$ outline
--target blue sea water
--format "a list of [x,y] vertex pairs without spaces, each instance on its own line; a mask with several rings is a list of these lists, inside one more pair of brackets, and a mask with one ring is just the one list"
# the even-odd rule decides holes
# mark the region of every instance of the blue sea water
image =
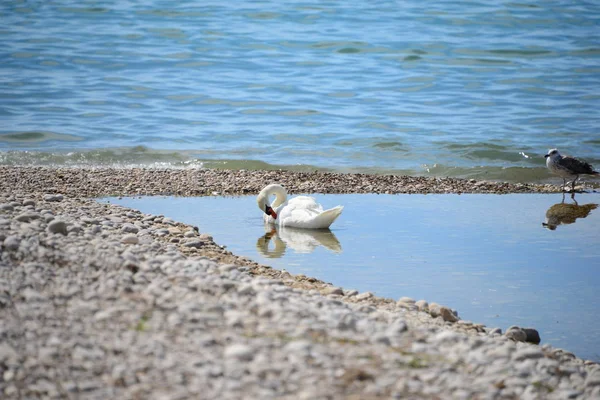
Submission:
[[600,165],[600,92],[600,3],[584,1],[330,1],[152,1],[9,1],[0,3],[0,121],[0,165],[30,164],[250,168],[286,168],[470,177],[516,181],[548,181],[542,156],[552,146]]

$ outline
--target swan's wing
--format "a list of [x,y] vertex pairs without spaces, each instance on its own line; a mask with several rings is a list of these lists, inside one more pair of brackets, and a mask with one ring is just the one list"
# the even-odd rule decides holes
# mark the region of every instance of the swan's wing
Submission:
[[319,204],[316,201],[313,197],[307,196],[298,196],[288,201],[288,205],[291,209],[296,210],[305,210],[313,212],[319,213],[323,211],[323,207]]
[[298,220],[308,220],[315,217],[323,211],[322,206],[317,203],[314,198],[307,196],[299,196],[290,200],[282,206],[277,209],[279,218],[282,223],[290,218],[295,221]]
[[328,228],[339,216],[343,209],[342,205],[328,210],[319,212],[308,209],[295,209],[291,211],[289,215],[281,220],[281,224],[285,226],[308,229],[321,229]]

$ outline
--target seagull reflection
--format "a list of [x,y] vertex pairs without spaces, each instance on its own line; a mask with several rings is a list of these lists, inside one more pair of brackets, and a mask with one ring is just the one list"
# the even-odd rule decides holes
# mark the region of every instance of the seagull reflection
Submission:
[[[287,247],[291,248],[297,253],[312,253],[317,247],[322,246],[335,253],[340,253],[342,250],[341,244],[333,233],[328,229],[320,229],[316,230],[306,229],[299,229],[287,227],[279,227],[275,228],[271,225],[265,225],[265,235],[258,238],[256,245],[257,250],[264,256],[270,258],[281,258],[285,253]],[[272,240],[274,245],[274,249],[269,249],[269,245]]]
[[560,225],[572,224],[579,218],[584,218],[588,216],[590,212],[598,207],[598,204],[593,203],[582,205],[578,205],[577,201],[575,200],[574,193],[571,194],[572,204],[568,203],[565,203],[565,194],[563,194],[562,202],[551,206],[546,212],[546,220],[542,224],[546,229],[555,230]]

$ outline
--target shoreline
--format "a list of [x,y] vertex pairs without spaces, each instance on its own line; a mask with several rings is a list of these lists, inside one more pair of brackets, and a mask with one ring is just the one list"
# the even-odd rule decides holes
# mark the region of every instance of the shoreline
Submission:
[[402,298],[394,301],[340,288],[314,278],[290,274],[230,253],[197,228],[158,216],[152,216],[114,205],[99,203],[94,198],[106,196],[175,195],[179,196],[256,194],[268,183],[279,181],[293,193],[551,193],[561,190],[553,185],[511,184],[452,179],[277,171],[76,169],[39,167],[0,167],[0,241],[2,251],[0,279],[0,323],[5,343],[0,345],[0,390],[8,398],[27,396],[54,397],[93,396],[119,397],[202,396],[209,398],[277,397],[282,398],[387,398],[391,397],[436,398],[500,397],[505,398],[587,398],[600,395],[600,364],[585,361],[564,350],[524,343],[528,332],[516,329],[504,335],[480,324],[459,320],[449,308]]
[[[502,194],[513,193],[552,193],[561,192],[560,187],[550,184],[512,183],[488,181],[479,181],[472,179],[420,177],[416,176],[382,175],[324,172],[300,172],[281,170],[258,171],[254,170],[194,169],[143,169],[137,168],[119,169],[99,167],[95,168],[18,167],[0,166],[0,176],[7,184],[18,185],[25,191],[38,189],[39,182],[43,182],[48,190],[68,195],[82,197],[157,195],[192,196],[223,195],[246,195],[257,194],[268,184],[277,182],[285,186],[289,194],[310,193],[327,193],[332,194],[361,193],[391,194],[478,193]],[[582,187],[586,189],[593,189],[596,185],[585,182]],[[71,185],[75,183],[79,185],[75,188]]]

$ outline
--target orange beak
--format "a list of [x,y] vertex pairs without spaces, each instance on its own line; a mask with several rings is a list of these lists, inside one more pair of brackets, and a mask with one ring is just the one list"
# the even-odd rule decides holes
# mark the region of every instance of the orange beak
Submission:
[[277,217],[277,213],[269,206],[267,204],[265,208],[265,212],[268,216],[269,215],[274,219],[278,218]]

